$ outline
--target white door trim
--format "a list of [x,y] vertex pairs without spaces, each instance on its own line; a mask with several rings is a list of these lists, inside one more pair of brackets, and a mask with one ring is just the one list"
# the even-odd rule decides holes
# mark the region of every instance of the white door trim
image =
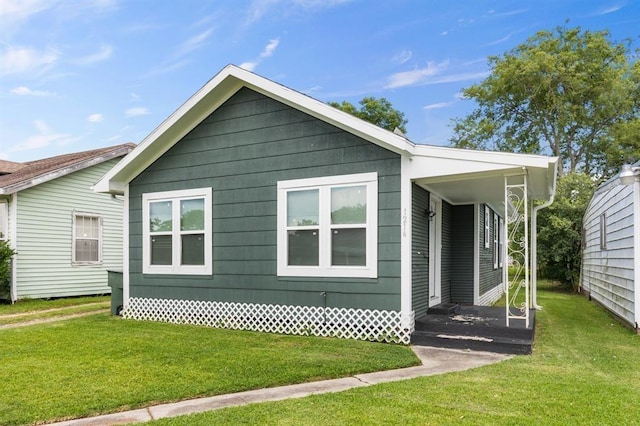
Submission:
[[430,192],[429,209],[431,212],[435,212],[435,216],[429,218],[429,307],[440,304],[442,300],[441,295],[441,277],[442,229],[442,200]]

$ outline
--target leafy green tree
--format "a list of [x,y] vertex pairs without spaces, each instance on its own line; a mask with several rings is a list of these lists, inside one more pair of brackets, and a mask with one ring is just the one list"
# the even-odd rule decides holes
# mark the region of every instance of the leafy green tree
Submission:
[[477,108],[466,117],[454,120],[454,135],[451,142],[456,147],[516,152],[552,154],[560,158],[560,173],[581,171],[587,174],[605,176],[620,168],[623,146],[614,139],[630,130],[626,124],[640,118],[640,67],[630,53],[630,42],[613,43],[606,31],[592,32],[574,28],[558,27],[554,32],[546,31],[539,32],[522,44],[500,56],[493,56],[488,59],[491,73],[484,81],[463,90],[464,97],[477,102]]
[[406,125],[408,122],[405,118],[404,114],[392,107],[392,103],[385,98],[364,97],[359,103],[360,107],[359,109],[349,102],[345,101],[341,103],[335,102],[329,102],[330,105],[343,111],[388,130],[393,131],[397,128],[404,133],[406,133]]
[[569,173],[558,180],[555,199],[553,204],[539,213],[538,252],[538,258],[541,275],[547,278],[559,280],[570,288],[577,289],[581,259],[583,215],[596,187],[596,183],[593,178],[583,173]]

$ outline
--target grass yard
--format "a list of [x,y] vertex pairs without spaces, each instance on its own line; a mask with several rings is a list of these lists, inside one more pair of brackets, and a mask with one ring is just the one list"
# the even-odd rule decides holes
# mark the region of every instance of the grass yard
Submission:
[[14,304],[0,304],[0,327],[13,324],[34,321],[51,319],[56,317],[94,312],[104,310],[110,308],[110,296],[90,296],[88,297],[81,297],[47,300],[38,299],[26,300],[22,300]]
[[74,297],[46,300],[48,299],[28,299],[20,300],[14,304],[0,303],[0,316],[23,314],[35,314],[39,312],[52,310],[69,308],[87,304],[103,304],[108,307],[110,303],[110,296],[84,296],[82,297]]
[[[408,347],[349,340],[290,336],[148,322],[125,321],[107,314],[96,314],[85,317],[25,327],[0,330],[0,425],[31,424],[118,411],[171,401],[346,376],[353,374],[416,365],[419,361]],[[40,313],[51,305],[37,307]]]
[[559,291],[546,282],[540,286],[538,301],[544,308],[537,316],[537,332],[533,355],[516,357],[501,363],[463,372],[427,377],[293,400],[258,404],[157,421],[153,425],[240,425],[247,424],[308,425],[385,425],[389,424],[424,425],[640,425],[640,337],[616,322],[602,309],[583,297]]

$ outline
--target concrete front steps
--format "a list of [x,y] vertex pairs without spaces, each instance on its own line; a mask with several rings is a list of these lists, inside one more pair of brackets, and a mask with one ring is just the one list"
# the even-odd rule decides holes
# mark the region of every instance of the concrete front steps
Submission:
[[535,310],[530,310],[530,326],[525,328],[525,321],[520,319],[510,319],[510,327],[506,327],[506,312],[504,307],[467,306],[453,305],[440,305],[429,310],[426,316],[416,319],[415,330],[411,338],[411,344],[445,348],[462,349],[509,354],[531,354],[535,328]]

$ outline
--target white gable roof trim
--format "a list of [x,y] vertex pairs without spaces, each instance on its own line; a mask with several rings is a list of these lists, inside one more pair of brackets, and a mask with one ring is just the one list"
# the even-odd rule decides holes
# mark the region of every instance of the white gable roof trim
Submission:
[[149,134],[130,154],[125,157],[95,185],[94,190],[98,192],[123,193],[128,183],[137,176],[243,87],[251,89],[344,130],[361,138],[396,153],[415,160],[412,169],[412,179],[460,174],[483,170],[511,170],[522,167],[555,171],[557,158],[535,155],[480,151],[421,145],[416,145],[402,135],[379,127],[301,93],[233,65],[228,65],[216,75]]
[[155,129],[126,157],[96,184],[95,191],[104,192],[122,193],[127,184],[218,108],[242,87],[247,87],[356,135],[399,154],[411,155],[415,145],[404,137],[376,126],[301,93],[233,65],[228,65],[201,88]]

